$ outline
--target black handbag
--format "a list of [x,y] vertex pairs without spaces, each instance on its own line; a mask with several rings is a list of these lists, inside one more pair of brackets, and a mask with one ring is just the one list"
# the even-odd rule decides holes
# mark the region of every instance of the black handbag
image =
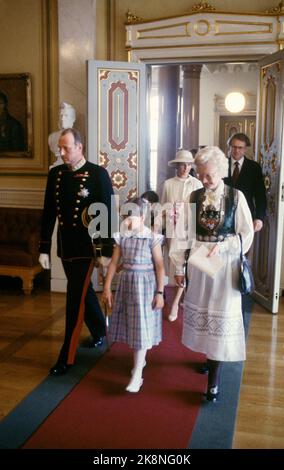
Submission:
[[239,232],[240,244],[241,248],[240,255],[240,266],[239,285],[239,289],[242,295],[243,294],[249,294],[253,292],[255,287],[254,282],[252,270],[248,260],[244,254],[243,253],[242,235]]

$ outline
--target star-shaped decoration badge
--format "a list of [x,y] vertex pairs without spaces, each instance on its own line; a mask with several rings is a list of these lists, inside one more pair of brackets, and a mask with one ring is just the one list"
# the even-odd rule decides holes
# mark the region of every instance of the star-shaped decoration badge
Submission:
[[89,190],[86,188],[82,188],[79,193],[79,197],[80,196],[84,198],[88,197],[89,195]]

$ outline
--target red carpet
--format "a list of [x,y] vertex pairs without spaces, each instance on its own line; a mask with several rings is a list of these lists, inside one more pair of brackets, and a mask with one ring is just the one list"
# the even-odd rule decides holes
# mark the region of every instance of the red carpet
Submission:
[[132,364],[132,352],[126,345],[116,344],[100,359],[96,365],[61,403],[26,443],[23,448],[66,449],[146,449],[187,448],[206,386],[207,378],[195,372],[196,363],[203,360],[202,356],[191,352],[181,345],[181,313],[179,320],[173,323],[164,320],[163,331],[163,342],[147,353],[147,365],[144,370],[144,382],[139,394],[126,393],[125,388],[129,381]]

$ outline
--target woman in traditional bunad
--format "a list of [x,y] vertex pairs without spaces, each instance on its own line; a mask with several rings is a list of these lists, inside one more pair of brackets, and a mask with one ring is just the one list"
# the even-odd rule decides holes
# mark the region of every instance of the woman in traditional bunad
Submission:
[[176,321],[178,314],[179,302],[183,292],[183,287],[177,286],[174,275],[175,275],[174,266],[170,259],[169,254],[171,247],[172,239],[177,219],[182,208],[182,203],[189,202],[191,192],[203,186],[198,179],[190,175],[189,173],[194,162],[191,152],[184,150],[179,150],[176,154],[175,159],[168,162],[168,166],[176,168],[176,176],[168,179],[164,182],[161,199],[161,203],[164,208],[166,203],[171,203],[171,207],[163,212],[167,214],[170,219],[169,224],[166,219],[165,225],[166,227],[166,245],[164,253],[166,273],[168,277],[168,285],[175,286],[175,291],[174,298],[168,318],[171,321]]
[[[184,300],[184,315],[182,341],[184,345],[194,351],[203,353],[207,356],[208,382],[206,397],[208,401],[217,401],[219,393],[221,362],[226,361],[242,361],[246,359],[245,344],[245,336],[242,312],[242,301],[241,294],[238,288],[240,252],[240,240],[238,233],[242,236],[244,254],[248,251],[253,240],[253,224],[250,211],[243,193],[224,184],[222,179],[228,173],[228,161],[223,152],[217,147],[205,147],[196,154],[195,163],[198,176],[204,187],[191,194],[191,202],[196,204],[196,239],[192,243],[191,256],[202,245],[209,249],[208,257],[219,257],[223,266],[216,272],[213,278],[200,269],[190,264],[190,258],[188,266],[190,281]],[[176,280],[178,285],[182,286],[184,282],[183,268],[184,258],[184,251],[177,248],[172,254],[172,258],[176,266]]]

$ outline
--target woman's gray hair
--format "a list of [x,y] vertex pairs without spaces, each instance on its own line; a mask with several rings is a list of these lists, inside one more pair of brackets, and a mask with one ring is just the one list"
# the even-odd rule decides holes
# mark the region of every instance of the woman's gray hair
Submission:
[[228,176],[228,159],[220,148],[216,146],[208,146],[199,150],[195,158],[195,165],[197,168],[197,174],[198,172],[198,167],[208,163],[212,163],[216,168],[220,174],[222,178]]

